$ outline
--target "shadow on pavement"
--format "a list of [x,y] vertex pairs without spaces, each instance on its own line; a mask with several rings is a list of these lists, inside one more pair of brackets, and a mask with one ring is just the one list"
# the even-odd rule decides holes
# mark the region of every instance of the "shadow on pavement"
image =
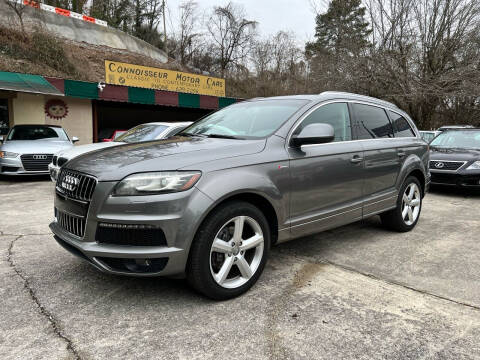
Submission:
[[476,198],[480,199],[480,189],[468,188],[463,188],[451,186],[432,185],[429,192],[433,194],[454,197],[459,197],[459,196],[467,198]]
[[0,185],[9,185],[21,183],[32,182],[51,181],[49,175],[37,175],[15,176],[10,176],[0,175]]

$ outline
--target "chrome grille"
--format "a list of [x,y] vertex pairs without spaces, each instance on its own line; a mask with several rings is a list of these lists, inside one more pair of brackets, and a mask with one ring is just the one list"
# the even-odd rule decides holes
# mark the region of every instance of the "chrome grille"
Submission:
[[429,168],[433,170],[442,170],[453,171],[457,170],[466,163],[462,161],[451,161],[435,160],[431,160],[429,164]]
[[85,218],[68,214],[57,209],[55,209],[55,216],[59,225],[64,229],[70,233],[79,237],[83,237],[85,230],[85,225],[86,223]]
[[61,170],[56,183],[56,188],[58,192],[68,197],[69,198],[84,201],[90,201],[92,197],[97,181],[94,177],[66,169],[61,169]]
[[26,171],[48,171],[48,165],[52,162],[53,154],[22,154],[21,157],[22,165]]

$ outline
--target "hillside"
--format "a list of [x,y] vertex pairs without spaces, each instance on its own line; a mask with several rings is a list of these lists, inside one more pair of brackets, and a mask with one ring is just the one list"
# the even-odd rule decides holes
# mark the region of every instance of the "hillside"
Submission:
[[24,34],[20,31],[9,27],[0,26],[0,71],[20,72],[78,80],[93,81],[104,81],[104,59],[177,70],[187,70],[171,62],[167,64],[148,57],[130,51],[77,42],[60,38],[40,29]]

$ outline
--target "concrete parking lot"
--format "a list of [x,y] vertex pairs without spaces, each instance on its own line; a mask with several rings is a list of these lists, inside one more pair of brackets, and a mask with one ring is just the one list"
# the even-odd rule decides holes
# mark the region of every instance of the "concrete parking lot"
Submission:
[[48,227],[53,215],[53,185],[46,178],[14,180],[2,178],[0,182],[0,358],[5,359],[113,359],[118,358],[169,359],[480,359],[480,195],[446,189],[436,190],[425,198],[420,222],[414,231],[404,234],[388,232],[381,227],[377,218],[280,245],[273,249],[269,263],[258,284],[244,296],[225,302],[213,302],[194,293],[183,280],[126,278],[103,274],[66,252],[53,240]]

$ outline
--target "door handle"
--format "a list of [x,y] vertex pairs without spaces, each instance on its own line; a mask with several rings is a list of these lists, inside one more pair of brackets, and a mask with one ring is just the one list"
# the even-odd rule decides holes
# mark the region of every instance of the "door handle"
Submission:
[[352,157],[350,161],[350,162],[355,164],[358,163],[362,162],[363,161],[363,157],[361,157],[357,155],[356,155]]
[[398,157],[402,158],[406,156],[406,153],[403,151],[399,151],[397,152],[398,156]]

